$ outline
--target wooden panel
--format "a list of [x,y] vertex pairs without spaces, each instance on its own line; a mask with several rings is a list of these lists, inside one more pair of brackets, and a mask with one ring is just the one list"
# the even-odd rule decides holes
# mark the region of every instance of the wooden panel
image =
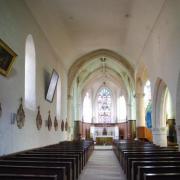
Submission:
[[152,133],[148,128],[144,127],[137,127],[137,138],[140,139],[146,139],[150,141],[152,141]]

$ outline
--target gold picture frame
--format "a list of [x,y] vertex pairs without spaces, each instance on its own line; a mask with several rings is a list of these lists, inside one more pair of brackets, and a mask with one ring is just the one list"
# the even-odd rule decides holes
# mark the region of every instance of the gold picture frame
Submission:
[[2,76],[7,76],[11,70],[12,68],[12,66],[14,62],[17,55],[13,50],[0,39],[0,74],[4,75]]

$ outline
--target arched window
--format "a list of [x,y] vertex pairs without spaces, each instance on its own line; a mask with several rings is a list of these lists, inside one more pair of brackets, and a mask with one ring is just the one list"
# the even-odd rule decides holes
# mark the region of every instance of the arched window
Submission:
[[147,81],[146,82],[146,83],[144,87],[144,103],[145,109],[146,113],[145,111],[146,126],[149,128],[153,127],[152,126],[152,117],[151,119],[152,109],[151,94],[151,85],[149,80]]
[[98,93],[97,98],[97,102],[98,118],[98,123],[111,123],[112,121],[112,94],[110,90],[106,87],[102,87]]
[[92,104],[91,99],[89,93],[86,93],[85,98],[84,96],[83,107],[83,118],[84,122],[86,122],[91,123],[92,117]]
[[117,117],[119,122],[122,121],[126,120],[127,113],[126,106],[126,101],[124,96],[120,96],[117,100]]
[[25,107],[32,110],[35,110],[36,106],[36,71],[36,61],[35,48],[33,39],[32,35],[28,35],[26,40],[25,51]]

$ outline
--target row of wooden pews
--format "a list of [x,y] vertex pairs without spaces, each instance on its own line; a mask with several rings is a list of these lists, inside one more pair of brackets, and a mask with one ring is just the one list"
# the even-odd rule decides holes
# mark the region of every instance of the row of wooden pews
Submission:
[[6,156],[0,157],[0,179],[3,180],[37,180],[77,180],[80,174],[87,162],[94,149],[94,145],[92,141],[68,141],[62,142],[58,144],[48,146],[36,149],[26,151]]
[[179,180],[180,178],[180,152],[179,152],[177,147],[160,147],[148,142],[129,140],[116,140],[113,145],[113,149],[116,155],[119,160],[123,170],[126,175],[127,179],[128,180]]

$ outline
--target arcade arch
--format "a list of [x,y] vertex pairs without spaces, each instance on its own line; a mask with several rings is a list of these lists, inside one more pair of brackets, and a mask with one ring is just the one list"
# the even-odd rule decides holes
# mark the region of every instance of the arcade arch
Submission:
[[156,81],[153,98],[153,119],[152,123],[153,129],[153,142],[161,146],[167,146],[167,145],[172,143],[176,143],[176,139],[175,120],[175,115],[172,104],[171,95],[167,86],[165,82],[160,78],[159,77]]

